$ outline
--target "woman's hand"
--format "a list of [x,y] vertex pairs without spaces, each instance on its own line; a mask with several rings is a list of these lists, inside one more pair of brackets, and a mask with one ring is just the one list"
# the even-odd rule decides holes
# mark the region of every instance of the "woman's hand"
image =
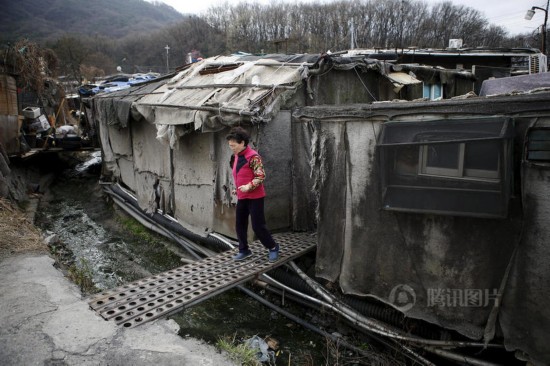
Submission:
[[251,190],[251,186],[250,184],[246,184],[246,185],[239,186],[238,188],[241,192],[245,193],[250,191]]

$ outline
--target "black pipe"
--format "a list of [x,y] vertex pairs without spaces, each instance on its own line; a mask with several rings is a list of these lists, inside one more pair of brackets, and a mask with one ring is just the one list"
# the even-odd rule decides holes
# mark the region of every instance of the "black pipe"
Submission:
[[[405,317],[402,313],[397,310],[385,305],[351,297],[344,297],[343,300],[346,304],[353,308],[365,316],[377,319],[420,336],[431,339],[442,339],[442,333],[437,327],[422,321]],[[106,188],[109,192],[130,205],[138,211],[167,230],[178,234],[187,239],[203,245],[209,248],[215,248],[218,252],[232,249],[229,245],[223,241],[211,236],[206,237],[196,234],[177,223],[158,213],[150,214],[146,214],[139,206],[136,200],[116,185],[110,185]],[[301,292],[314,297],[317,293],[300,277],[294,273],[283,269],[281,266],[268,272],[269,276],[280,282]]]
[[[272,286],[268,284],[265,287],[266,291],[270,291],[270,292],[282,297],[287,298],[296,303],[310,308],[316,310],[314,311],[323,312],[323,307],[322,306],[306,300],[300,297],[286,292],[277,287]],[[419,362],[422,363],[421,360],[417,359],[412,355],[408,354],[408,352],[403,352],[402,345],[398,348],[396,343],[392,342],[391,340],[387,340],[380,336],[372,333],[367,333],[366,335],[371,342],[375,342],[389,349],[392,349],[401,353],[406,357],[413,361],[413,365],[415,365]],[[350,327],[360,332],[364,332],[364,328],[355,324],[349,323]]]
[[405,317],[403,313],[389,306],[372,302],[373,301],[363,300],[348,296],[342,299],[344,303],[345,303],[363,315],[372,318],[380,320],[388,324],[395,326],[408,332],[419,336],[423,338],[439,340],[449,338],[445,335],[449,333],[438,328],[438,327],[421,320]]
[[[368,317],[377,319],[425,338],[434,339],[441,339],[441,331],[437,327],[416,319],[407,318],[399,311],[386,305],[352,297],[346,296],[342,301],[363,315]],[[293,272],[287,271],[280,267],[268,272],[269,276],[278,281],[300,292],[316,297],[316,292],[300,277]]]
[[[239,289],[246,294],[259,302],[283,315],[289,319],[312,331],[316,332],[326,338],[330,339],[334,342],[343,346],[369,359],[369,364],[372,364],[374,358],[376,359],[376,363],[384,361],[381,357],[379,358],[373,355],[373,353],[359,348],[349,343],[342,338],[329,333],[306,321],[270,302],[248,289],[242,286],[238,286]],[[410,358],[415,362],[418,361],[413,358]],[[403,353],[405,356],[410,357],[404,353]]]
[[[148,216],[154,221],[165,228],[190,240],[207,247],[216,251],[221,251],[229,249],[225,243],[218,239],[213,237],[205,237],[197,234],[185,228],[181,225],[156,212],[152,214],[147,214],[143,212],[143,214]],[[110,190],[120,198],[137,209],[143,211],[139,206],[137,201],[130,196],[122,189],[116,185],[109,185]]]

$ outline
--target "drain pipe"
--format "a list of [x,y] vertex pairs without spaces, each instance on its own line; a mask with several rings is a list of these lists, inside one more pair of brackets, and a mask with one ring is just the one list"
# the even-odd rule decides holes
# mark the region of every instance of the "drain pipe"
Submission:
[[363,326],[365,329],[380,335],[403,341],[419,344],[444,347],[479,347],[484,348],[488,347],[495,348],[503,348],[503,345],[493,344],[487,344],[475,342],[459,341],[449,341],[431,340],[407,335],[399,330],[390,328],[374,319],[365,317],[355,311],[345,304],[339,301],[321,286],[304,273],[292,260],[289,264],[295,272],[301,277],[329,304],[338,309],[338,313],[353,323]]
[[194,243],[177,236],[161,226],[157,224],[152,220],[142,213],[140,212],[131,205],[127,205],[125,201],[120,199],[114,192],[112,195],[113,200],[127,213],[147,228],[159,234],[169,238],[175,241],[183,247],[189,252],[191,252],[191,250],[200,252],[204,255],[208,255],[205,251],[207,250]]
[[211,239],[221,243],[222,246],[227,250],[235,249],[238,245],[238,244],[232,242],[228,239],[219,234],[214,232],[210,232],[207,237],[207,239]]
[[502,364],[499,364],[481,360],[467,356],[462,355],[457,353],[441,349],[428,346],[425,346],[421,348],[436,355],[452,360],[458,361],[467,365],[482,366],[502,366]]

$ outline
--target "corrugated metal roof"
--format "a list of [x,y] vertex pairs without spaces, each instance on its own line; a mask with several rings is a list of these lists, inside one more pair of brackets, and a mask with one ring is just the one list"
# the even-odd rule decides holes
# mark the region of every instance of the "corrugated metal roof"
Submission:
[[[301,83],[304,66],[296,65],[290,65],[272,60],[242,61],[237,57],[215,57],[195,64],[179,73],[166,83],[157,88],[153,93],[143,96],[134,102],[134,107],[152,123],[159,124],[177,125],[193,123],[197,129],[208,120],[222,115],[225,122],[233,114],[235,119],[239,119],[243,115],[259,119],[270,119],[269,112],[274,109],[272,105],[278,103],[278,98],[282,93],[295,92],[297,85]],[[230,64],[234,67],[224,67]]]
[[403,72],[395,72],[385,75],[390,81],[403,85],[408,85],[422,83],[422,81],[415,78],[407,73]]

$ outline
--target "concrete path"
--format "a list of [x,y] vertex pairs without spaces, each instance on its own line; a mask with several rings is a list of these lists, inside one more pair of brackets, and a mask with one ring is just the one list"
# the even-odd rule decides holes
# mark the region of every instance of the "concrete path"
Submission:
[[208,366],[235,365],[213,347],[194,339],[183,339],[177,335],[178,326],[174,321],[161,319],[139,327],[126,329],[104,320],[94,313],[82,297],[78,288],[53,266],[54,260],[46,255],[26,254],[7,258],[0,262],[0,364],[4,366],[17,365],[133,365],[171,365]]

